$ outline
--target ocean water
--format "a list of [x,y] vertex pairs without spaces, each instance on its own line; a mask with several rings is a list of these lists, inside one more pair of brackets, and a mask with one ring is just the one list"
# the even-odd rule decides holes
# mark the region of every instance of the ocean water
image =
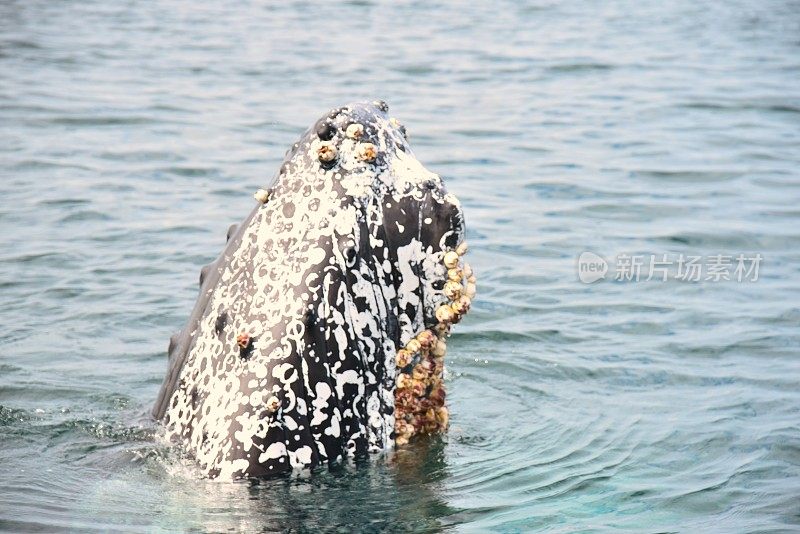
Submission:
[[[130,2],[6,0],[0,8],[0,531],[575,532],[784,532],[800,530],[800,6],[794,0],[732,1],[432,2]],[[354,100],[383,98],[406,127],[418,158],[442,177],[464,205],[479,294],[470,316],[455,330],[447,360],[451,429],[447,435],[342,471],[257,483],[204,481],[172,451],[158,444],[148,415],[165,371],[168,336],[183,325],[196,296],[199,269],[221,251],[228,225],[245,218],[255,190],[267,182],[293,140],[325,110]],[[577,258],[587,250],[610,262],[605,278],[589,285],[578,280]],[[760,268],[742,280],[716,280],[712,268],[742,255]],[[635,279],[623,258],[665,258],[671,271]],[[678,260],[697,256],[705,270],[698,281],[677,275]]]

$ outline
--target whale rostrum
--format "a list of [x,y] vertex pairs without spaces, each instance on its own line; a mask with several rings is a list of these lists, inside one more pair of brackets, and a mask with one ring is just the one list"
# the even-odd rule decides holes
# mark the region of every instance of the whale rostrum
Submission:
[[199,296],[184,329],[170,339],[168,369],[152,414],[164,423],[165,436],[193,457],[208,477],[266,477],[298,468],[332,465],[406,443],[415,436],[443,431],[448,423],[443,376],[446,341],[452,326],[467,313],[475,293],[475,276],[463,259],[467,251],[463,213],[458,200],[446,190],[439,176],[426,170],[412,155],[405,128],[388,115],[388,105],[380,101],[352,104],[332,110],[309,128],[291,148],[273,181],[255,193],[256,206],[241,224],[229,227],[223,253],[201,271]]

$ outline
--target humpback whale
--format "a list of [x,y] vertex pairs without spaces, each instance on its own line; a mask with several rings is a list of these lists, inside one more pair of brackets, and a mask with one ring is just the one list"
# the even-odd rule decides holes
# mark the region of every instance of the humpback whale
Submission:
[[389,116],[386,102],[376,101],[335,108],[312,125],[290,149],[272,181],[255,193],[256,206],[241,224],[229,228],[226,245],[217,259],[201,271],[199,297],[183,330],[170,338],[167,372],[151,414],[163,423],[164,437],[188,453],[208,477],[240,478],[270,476],[300,468],[331,467],[407,443],[416,436],[443,431],[449,425],[443,380],[444,354],[451,327],[467,313],[475,293],[475,276],[463,257],[467,251],[463,211],[455,196],[447,192],[440,177],[422,167],[411,151],[404,126]]

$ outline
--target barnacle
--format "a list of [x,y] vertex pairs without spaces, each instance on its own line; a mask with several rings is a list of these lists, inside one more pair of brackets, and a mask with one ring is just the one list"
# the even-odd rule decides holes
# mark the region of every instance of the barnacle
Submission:
[[398,389],[403,389],[410,386],[410,376],[404,373],[399,373],[396,380],[396,385]]
[[427,377],[428,371],[421,363],[414,366],[411,377],[415,380],[423,381]]
[[476,291],[476,286],[475,282],[468,282],[465,289],[464,294],[471,299],[475,297]]
[[356,148],[356,154],[358,159],[362,161],[369,162],[374,162],[377,156],[377,152],[374,144],[368,142],[364,142],[358,144]]
[[267,410],[273,412],[277,411],[280,406],[280,402],[278,398],[276,396],[272,396],[265,402]]
[[462,270],[458,268],[450,268],[447,272],[448,279],[452,281],[458,282],[460,283],[462,279]]
[[419,352],[421,350],[421,346],[420,342],[416,339],[411,339],[406,345],[406,350],[408,350],[411,354],[415,354]]
[[261,204],[266,203],[268,199],[270,194],[268,190],[263,189],[259,189],[254,195],[254,197],[258,202],[263,203]]
[[452,280],[448,280],[445,284],[443,290],[445,296],[452,300],[457,299],[461,294],[463,287],[461,283]]
[[345,133],[348,138],[355,139],[360,139],[363,135],[364,131],[364,127],[362,124],[354,123],[348,126]]
[[463,316],[465,314],[469,311],[471,304],[471,299],[467,296],[462,296],[455,301],[452,305],[453,309],[455,313]]
[[406,366],[410,363],[412,358],[412,354],[408,350],[404,349],[397,350],[396,359],[396,365],[398,368],[402,368]]
[[324,163],[329,163],[336,159],[338,152],[336,146],[332,142],[328,141],[323,141],[318,144],[317,149],[317,155],[319,160]]
[[435,313],[437,320],[441,323],[451,323],[454,317],[454,312],[450,305],[445,304],[441,306],[437,309]]
[[446,353],[447,347],[446,343],[444,339],[439,339],[432,351],[432,355],[436,358],[442,358]]
[[425,330],[417,335],[416,339],[420,346],[423,351],[427,351],[436,345],[438,337],[430,330]]
[[445,266],[449,269],[453,269],[458,265],[459,261],[459,255],[454,251],[448,251],[443,258],[443,262]]

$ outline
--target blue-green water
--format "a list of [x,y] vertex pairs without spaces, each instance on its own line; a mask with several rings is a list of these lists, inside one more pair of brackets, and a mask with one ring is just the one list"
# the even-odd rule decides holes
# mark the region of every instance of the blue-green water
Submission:
[[[800,530],[800,6],[791,0],[692,2],[497,2],[478,5],[411,1],[330,3],[22,1],[0,3],[0,529],[14,531],[224,531],[775,532]],[[409,130],[418,158],[443,177],[465,205],[472,259],[479,277],[479,299],[453,338],[447,361],[452,428],[447,436],[339,473],[258,484],[205,482],[158,444],[147,415],[165,371],[167,337],[182,326],[196,297],[198,270],[221,250],[227,226],[242,219],[253,203],[251,193],[267,181],[298,134],[327,109],[353,100],[383,98]],[[758,282],[648,281],[580,283],[575,260],[586,249],[612,259],[616,254],[763,255]]]

